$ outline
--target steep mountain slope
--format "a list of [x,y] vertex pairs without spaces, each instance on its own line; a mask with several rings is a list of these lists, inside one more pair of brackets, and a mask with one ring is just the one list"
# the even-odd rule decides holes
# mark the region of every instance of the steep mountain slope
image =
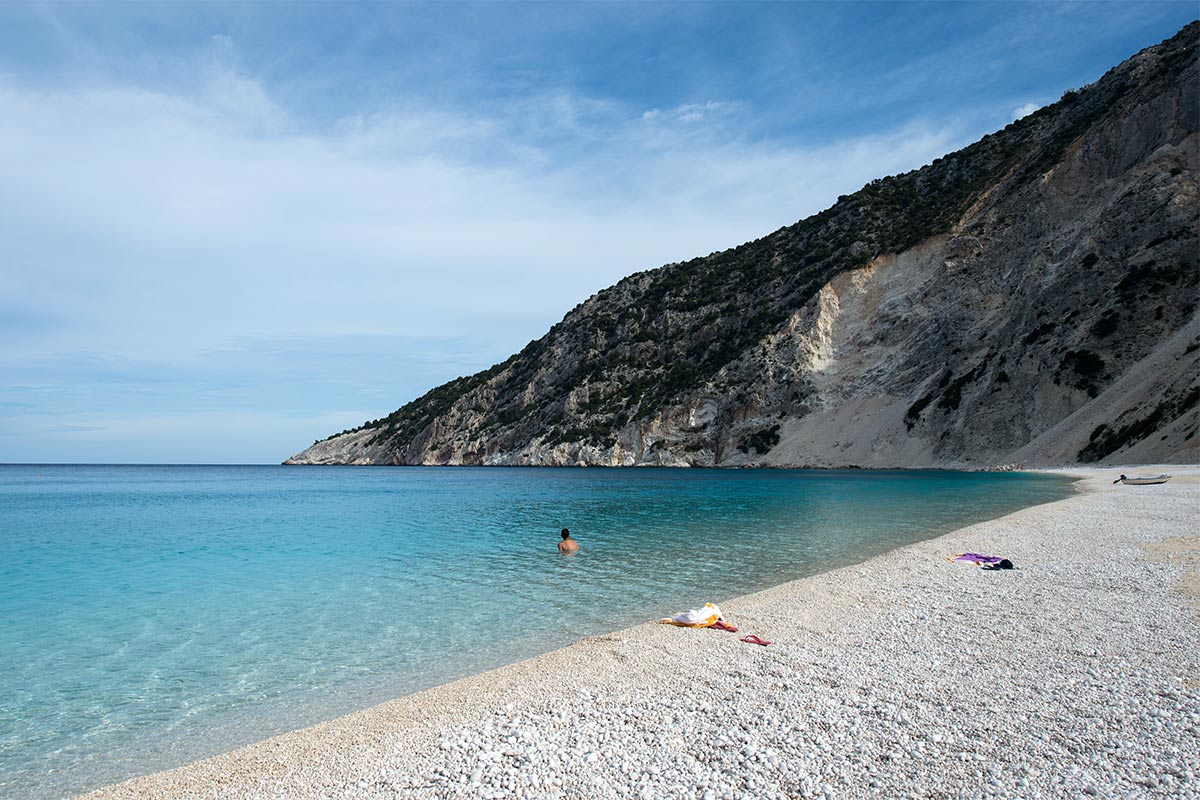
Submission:
[[1092,461],[1197,461],[1200,364],[1197,168],[1200,157],[1200,74],[1196,57],[1200,23],[1192,23],[1169,41],[1139,53],[1091,85],[973,145],[911,173],[877,180],[822,213],[731,250],[631,276],[579,305],[547,334],[501,364],[437,388],[386,417],[319,442],[284,463],[905,466]]

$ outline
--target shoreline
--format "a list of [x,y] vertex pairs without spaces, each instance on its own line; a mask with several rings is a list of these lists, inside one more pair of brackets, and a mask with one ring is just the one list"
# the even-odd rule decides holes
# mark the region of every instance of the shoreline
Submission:
[[[1196,565],[1197,542],[1186,518],[1200,510],[1200,468],[1169,465],[1176,480],[1158,487],[1105,486],[1123,467],[1038,470],[1080,477],[1075,495],[899,548],[860,563],[810,576],[721,603],[741,634],[646,624],[586,639],[551,652],[186,765],[102,788],[81,797],[693,797],[893,794],[1036,794],[1086,791],[1175,795],[1199,787],[1196,741],[1200,741],[1200,687],[1183,679],[1200,671],[1200,626],[1194,597],[1171,592]],[[1019,569],[993,573],[943,558],[964,549],[1010,556]],[[769,648],[739,642],[749,632],[773,641]],[[1179,717],[1181,728],[1164,724],[1166,712]],[[1114,724],[1128,742],[1107,739]]]

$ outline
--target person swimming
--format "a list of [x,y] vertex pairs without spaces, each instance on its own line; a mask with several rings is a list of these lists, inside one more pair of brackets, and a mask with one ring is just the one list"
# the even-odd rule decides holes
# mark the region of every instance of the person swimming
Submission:
[[563,528],[561,532],[562,541],[558,542],[558,550],[562,553],[569,553],[577,551],[579,548],[578,542],[571,537],[568,528]]

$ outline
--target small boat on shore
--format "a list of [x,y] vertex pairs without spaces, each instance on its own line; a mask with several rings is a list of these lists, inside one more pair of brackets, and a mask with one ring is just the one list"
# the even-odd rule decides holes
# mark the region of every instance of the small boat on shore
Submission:
[[1123,474],[1112,483],[1121,483],[1131,485],[1149,485],[1166,483],[1172,477],[1168,474],[1162,474],[1154,477],[1142,476],[1128,477]]

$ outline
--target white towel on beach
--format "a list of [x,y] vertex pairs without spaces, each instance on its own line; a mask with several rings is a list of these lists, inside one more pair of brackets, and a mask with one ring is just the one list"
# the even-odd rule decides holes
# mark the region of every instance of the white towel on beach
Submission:
[[678,626],[693,627],[705,627],[710,626],[722,618],[722,612],[716,604],[710,602],[701,607],[678,613],[669,618],[664,618],[659,622]]

